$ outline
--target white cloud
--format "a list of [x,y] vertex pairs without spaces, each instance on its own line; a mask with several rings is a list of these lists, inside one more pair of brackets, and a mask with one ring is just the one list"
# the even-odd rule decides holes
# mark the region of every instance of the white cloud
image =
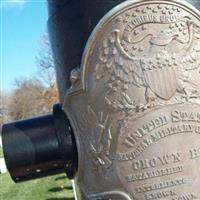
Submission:
[[27,2],[27,0],[1,0],[0,4],[0,8],[20,8],[20,9],[24,7],[24,6]]

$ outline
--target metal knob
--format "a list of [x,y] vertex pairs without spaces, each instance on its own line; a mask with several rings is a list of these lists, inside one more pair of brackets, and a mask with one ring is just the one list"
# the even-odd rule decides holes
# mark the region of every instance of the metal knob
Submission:
[[75,142],[74,138],[73,133],[68,120],[65,114],[62,110],[61,105],[57,104],[53,107],[53,114],[48,115],[35,118],[18,121],[4,125],[2,129],[2,134],[3,150],[6,163],[9,172],[12,178],[15,182],[19,182],[29,180],[46,176],[54,174],[66,172],[68,177],[71,178],[74,176],[77,168],[77,154]]

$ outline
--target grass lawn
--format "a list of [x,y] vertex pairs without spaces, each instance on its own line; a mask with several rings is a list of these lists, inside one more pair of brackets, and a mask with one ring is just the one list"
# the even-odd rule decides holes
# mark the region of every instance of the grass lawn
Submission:
[[[0,176],[0,199],[3,200],[74,200],[73,196],[73,192],[71,184],[71,183],[72,182],[67,179],[65,174],[47,177],[48,178],[39,179],[27,182],[15,184],[11,179],[8,173],[1,175]],[[0,156],[2,155],[1,148],[0,150]]]
[[0,158],[4,157],[3,156],[3,152],[1,146],[0,148]]

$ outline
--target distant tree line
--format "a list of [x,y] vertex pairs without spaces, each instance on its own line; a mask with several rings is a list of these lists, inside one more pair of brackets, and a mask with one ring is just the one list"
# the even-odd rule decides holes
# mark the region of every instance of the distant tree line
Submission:
[[8,93],[0,91],[0,123],[1,125],[6,122],[10,121],[23,119],[42,114],[51,112],[53,104],[59,101],[58,100],[56,82],[54,65],[51,50],[47,34],[46,36],[45,34],[42,39],[41,46],[38,55],[36,59],[38,66],[38,72],[35,76],[27,78],[22,78],[24,77],[19,78],[14,81],[14,89]]

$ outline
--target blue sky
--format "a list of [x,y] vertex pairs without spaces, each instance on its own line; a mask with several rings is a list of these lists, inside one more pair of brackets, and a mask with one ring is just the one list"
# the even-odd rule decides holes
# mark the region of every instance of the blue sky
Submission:
[[48,18],[47,13],[46,0],[0,0],[1,28],[0,54],[1,56],[1,74],[0,81],[2,90],[12,90],[13,86],[13,83],[16,78],[25,77],[33,75],[37,72],[37,65],[35,57],[38,53],[40,46],[42,35],[47,32],[46,24]]

